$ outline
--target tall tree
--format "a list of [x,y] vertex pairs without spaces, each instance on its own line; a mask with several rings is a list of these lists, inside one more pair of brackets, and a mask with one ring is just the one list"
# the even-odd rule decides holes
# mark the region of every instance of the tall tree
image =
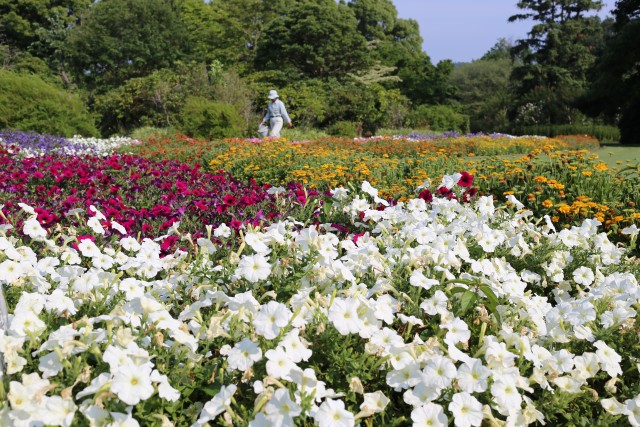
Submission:
[[372,59],[384,67],[395,67],[394,76],[399,78],[399,82],[392,84],[399,88],[405,96],[412,100],[415,104],[444,102],[449,94],[448,78],[452,68],[452,63],[444,62],[435,67],[428,56],[422,49],[423,38],[421,37],[418,22],[412,19],[402,19],[398,17],[398,12],[391,0],[351,0],[347,5],[353,10],[358,23],[357,29],[368,41]]
[[264,38],[265,30],[273,20],[280,18],[295,2],[295,0],[215,0],[210,3],[214,9],[215,21],[219,26],[220,30],[217,39],[213,44],[216,56],[223,64],[232,65],[240,71],[251,71],[255,59],[258,46]]
[[592,114],[602,113],[611,119],[619,118],[619,124],[622,144],[640,144],[640,52],[638,48],[640,44],[640,0],[619,0],[613,12],[615,19],[613,32],[595,69],[593,83],[587,96],[587,101]]
[[104,91],[121,84],[129,78],[146,76],[159,69],[170,67],[178,60],[185,57],[188,47],[189,35],[181,20],[174,0],[104,0],[93,4],[79,25],[74,28],[69,37],[66,54],[70,68],[75,72],[75,76],[89,88]]
[[599,17],[588,14],[602,8],[602,0],[523,0],[518,2],[517,6],[526,12],[509,17],[509,22],[528,18],[536,21],[526,39],[519,40],[514,48],[513,53],[523,58],[523,64],[514,68],[512,76],[519,96],[519,106],[515,113],[515,120],[523,119],[517,111],[538,111],[533,121],[551,124],[572,122],[579,114],[573,106],[576,100],[585,90],[588,71],[595,63],[598,51],[604,42],[603,26]]
[[259,70],[276,70],[290,67],[294,78],[296,72],[300,76],[325,78],[343,75],[364,68],[368,61],[368,52],[365,38],[357,30],[357,23],[352,11],[345,5],[336,3],[335,0],[298,0],[288,9],[280,19],[273,20],[266,29],[263,42],[257,46],[256,63]]
[[93,0],[45,0],[41,1],[25,0],[0,0],[0,39],[10,46],[27,52],[35,42],[39,41],[43,32],[60,27],[69,28],[76,23],[81,13],[87,9]]
[[479,60],[462,64],[454,68],[451,79],[452,85],[457,89],[453,98],[461,104],[464,113],[469,115],[471,131],[497,132],[504,131],[508,128],[508,111],[511,100],[511,91],[510,77],[513,67],[513,63],[510,53],[511,44],[506,39],[501,39]]

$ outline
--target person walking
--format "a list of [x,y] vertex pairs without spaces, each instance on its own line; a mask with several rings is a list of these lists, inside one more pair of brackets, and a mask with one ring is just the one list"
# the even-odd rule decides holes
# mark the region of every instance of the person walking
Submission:
[[280,100],[276,90],[271,90],[268,95],[269,103],[267,107],[267,111],[261,122],[260,126],[264,126],[267,122],[269,126],[268,136],[280,137],[280,130],[282,129],[283,123],[287,123],[289,127],[293,127],[293,124],[288,114],[284,103]]

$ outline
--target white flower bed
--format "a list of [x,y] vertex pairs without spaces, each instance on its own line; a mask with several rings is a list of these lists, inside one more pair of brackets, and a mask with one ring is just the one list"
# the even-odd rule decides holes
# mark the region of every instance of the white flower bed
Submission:
[[[140,141],[127,137],[115,136],[105,139],[85,137],[77,135],[72,138],[51,138],[58,139],[64,142],[48,145],[43,143],[43,146],[33,145],[27,146],[19,145],[20,151],[19,156],[27,158],[37,157],[55,153],[56,154],[76,156],[90,155],[105,156],[110,155],[119,148],[142,143]],[[0,138],[0,146],[6,146],[11,154],[12,150],[7,142]]]
[[[337,190],[332,209],[350,217],[363,234],[341,240],[328,224],[301,228],[295,219],[244,232],[241,246],[227,247],[229,228],[216,229],[215,238],[194,241],[194,255],[179,251],[162,259],[158,242],[128,238],[102,245],[86,239],[71,248],[73,229],[49,236],[33,219],[25,222],[24,233],[32,237],[31,242],[0,236],[0,281],[11,307],[6,330],[0,332],[0,352],[4,359],[0,425],[72,425],[110,426],[223,424],[261,426],[293,426],[295,421],[326,426],[381,425],[393,421],[416,425],[517,425],[544,423],[550,410],[561,411],[562,396],[582,396],[618,423],[640,424],[640,395],[636,384],[625,384],[625,375],[638,375],[634,360],[624,359],[614,348],[620,345],[619,337],[635,328],[640,289],[635,275],[625,271],[626,250],[611,243],[594,220],[556,232],[549,220],[495,208],[491,198],[484,197],[470,205],[437,198],[429,205],[418,199],[377,211],[372,187],[365,185],[363,194],[350,196]],[[623,383],[628,397],[615,397],[623,388],[615,383]],[[605,391],[594,384],[607,383]],[[98,235],[102,226],[92,225]]]

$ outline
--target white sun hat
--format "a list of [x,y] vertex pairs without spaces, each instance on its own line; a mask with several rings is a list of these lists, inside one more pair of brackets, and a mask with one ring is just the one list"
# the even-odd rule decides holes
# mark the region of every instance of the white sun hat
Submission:
[[279,97],[276,90],[270,90],[269,94],[268,95],[268,99],[274,99],[279,98]]

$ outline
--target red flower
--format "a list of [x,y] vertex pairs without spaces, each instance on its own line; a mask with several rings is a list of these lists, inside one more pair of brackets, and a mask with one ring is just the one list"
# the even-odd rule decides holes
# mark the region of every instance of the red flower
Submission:
[[458,185],[462,187],[471,187],[473,184],[474,179],[472,175],[465,171],[461,172],[461,176],[462,175],[458,182]]
[[477,189],[475,188],[470,188],[463,194],[462,199],[463,201],[468,203],[469,202],[474,198],[477,193]]
[[238,203],[238,199],[234,196],[230,194],[227,194],[223,196],[223,203],[228,206],[234,206]]
[[174,235],[170,235],[172,236],[167,236],[163,241],[161,245],[161,250],[166,251],[171,248],[172,245],[179,240],[178,236]]
[[424,200],[424,201],[428,203],[432,202],[433,198],[433,196],[429,189],[423,189],[419,194],[419,198]]

